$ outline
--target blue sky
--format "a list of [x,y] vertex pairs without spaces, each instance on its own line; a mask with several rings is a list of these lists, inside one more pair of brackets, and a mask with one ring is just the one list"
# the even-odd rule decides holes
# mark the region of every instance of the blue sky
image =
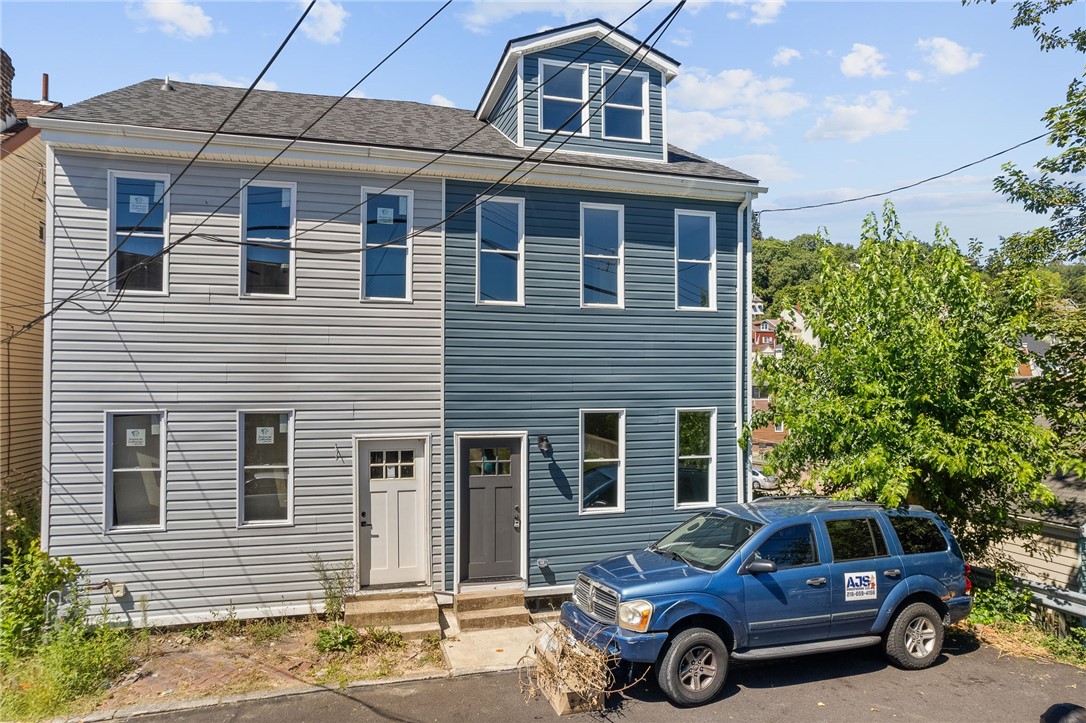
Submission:
[[[1043,133],[1043,111],[1060,102],[1072,77],[1082,73],[1082,57],[1069,51],[1041,53],[1028,30],[1011,30],[1011,3],[963,7],[959,2],[690,1],[657,47],[683,63],[680,75],[668,88],[670,142],[762,178],[771,191],[756,206],[764,210],[837,200],[887,189],[947,171]],[[302,2],[221,2],[214,0],[139,2],[5,2],[0,9],[0,42],[16,64],[15,97],[38,98],[41,72],[50,73],[52,99],[70,103],[152,77],[235,85],[250,83],[301,11]],[[526,0],[519,2],[458,0],[360,89],[367,97],[412,100],[475,108],[507,39],[595,16],[617,22],[641,3],[622,0]],[[321,2],[267,76],[268,87],[289,91],[339,95],[439,6],[431,2]],[[1042,140],[953,176],[893,197],[905,227],[926,240],[941,220],[962,245],[975,237],[990,248],[1003,235],[1034,227],[1043,220],[1003,201],[990,187],[1001,163],[1012,160],[1028,167],[1047,150]],[[882,205],[879,199],[823,209],[764,214],[763,232],[785,238],[825,226],[834,241],[855,242],[863,216]],[[657,0],[628,27],[635,34],[646,34],[675,3]],[[1060,24],[1066,27],[1086,23],[1086,2],[1064,9]]]

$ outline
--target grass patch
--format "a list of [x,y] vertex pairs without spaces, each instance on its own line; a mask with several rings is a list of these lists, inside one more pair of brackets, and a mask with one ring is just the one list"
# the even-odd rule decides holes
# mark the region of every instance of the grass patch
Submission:
[[244,634],[253,641],[259,643],[267,643],[276,641],[287,635],[290,631],[290,625],[288,621],[282,620],[257,619],[249,622],[246,626]]

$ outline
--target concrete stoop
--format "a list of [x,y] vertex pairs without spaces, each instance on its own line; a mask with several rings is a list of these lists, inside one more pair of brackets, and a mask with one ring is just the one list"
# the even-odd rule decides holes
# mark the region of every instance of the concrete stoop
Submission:
[[531,625],[530,615],[524,604],[524,592],[520,590],[500,590],[465,591],[456,596],[453,607],[460,631],[498,629]]
[[442,632],[439,617],[439,609],[434,593],[427,591],[373,593],[355,595],[348,598],[345,607],[345,624],[357,628],[373,627],[390,629],[401,634],[406,639],[420,639],[432,635],[440,637]]

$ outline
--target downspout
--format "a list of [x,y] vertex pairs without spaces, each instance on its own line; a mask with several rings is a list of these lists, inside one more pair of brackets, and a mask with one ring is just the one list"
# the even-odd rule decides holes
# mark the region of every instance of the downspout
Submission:
[[[736,321],[737,328],[736,371],[736,429],[737,439],[743,435],[744,428],[750,417],[750,354],[749,350],[751,317],[751,229],[750,206],[753,195],[748,191],[737,209],[738,242],[737,247],[737,302],[739,306]],[[742,449],[739,459],[737,498],[739,502],[748,502],[752,497],[749,441]]]

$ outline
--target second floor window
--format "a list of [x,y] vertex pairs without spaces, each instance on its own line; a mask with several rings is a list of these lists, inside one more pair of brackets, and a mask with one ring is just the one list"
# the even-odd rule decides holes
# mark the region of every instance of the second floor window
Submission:
[[603,133],[604,138],[627,140],[644,141],[648,140],[648,76],[642,73],[620,72],[604,70],[603,75],[604,88]]
[[560,130],[567,133],[586,134],[588,115],[587,103],[588,91],[588,66],[574,64],[567,67],[565,63],[540,60],[539,81],[542,85],[540,96],[539,127],[540,131],[551,131]]
[[400,299],[405,300],[410,298],[410,264],[411,242],[407,237],[411,230],[412,196],[409,192],[372,193],[363,190],[364,207],[362,297],[372,299]]
[[167,234],[168,198],[163,196],[170,180],[168,176],[155,174],[111,173],[111,231],[110,248],[112,255],[110,267],[111,287],[116,291],[153,292],[166,292],[166,257],[164,247]]
[[477,205],[477,302],[485,304],[500,304],[515,305],[523,303],[524,243],[524,200],[516,198],[488,198]]
[[716,253],[715,214],[711,212],[693,211],[676,211],[675,223],[676,241],[676,292],[677,308],[714,310],[716,306]]
[[588,306],[621,306],[624,300],[623,285],[623,260],[624,210],[622,206],[582,203],[581,209],[582,255],[582,304]]
[[295,184],[255,182],[245,187],[242,192],[242,227],[243,233],[241,291],[242,295],[279,296],[292,296],[294,292],[294,253],[291,248],[295,213]]

